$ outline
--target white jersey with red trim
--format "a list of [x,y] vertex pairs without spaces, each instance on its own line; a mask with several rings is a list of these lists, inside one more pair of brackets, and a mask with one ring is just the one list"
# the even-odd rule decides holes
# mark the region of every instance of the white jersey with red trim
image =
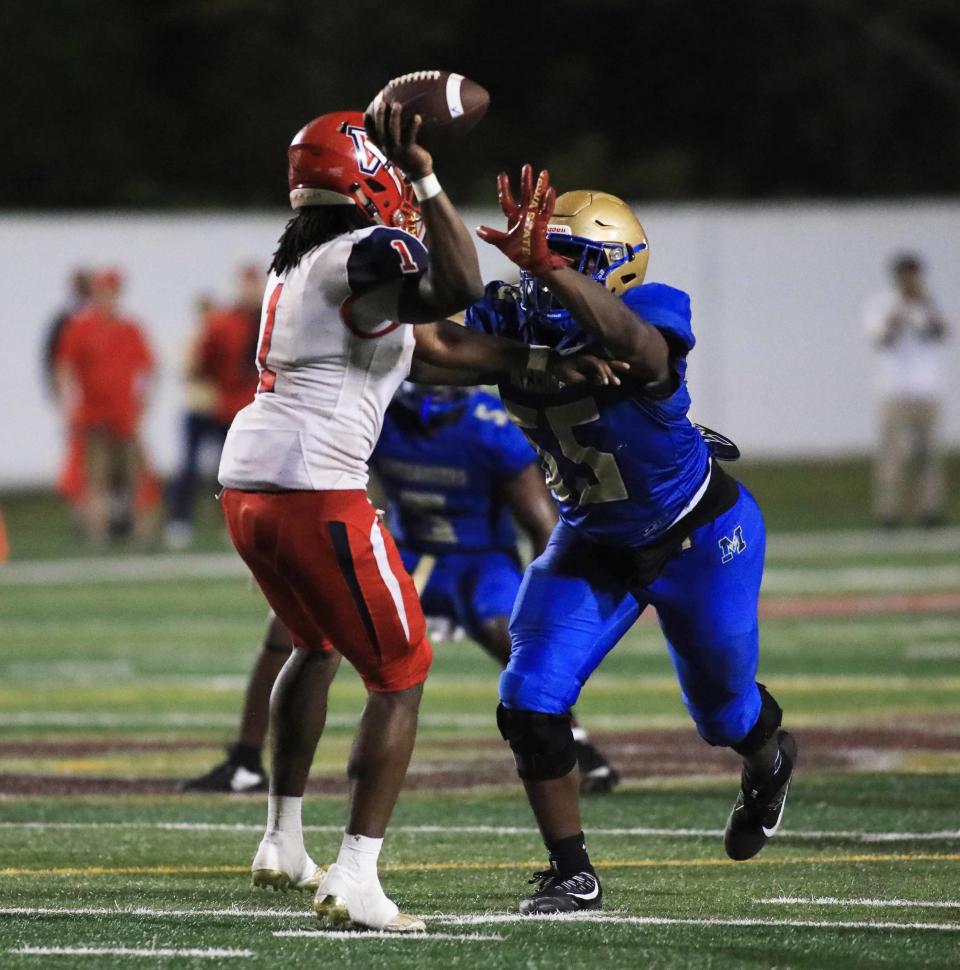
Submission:
[[254,401],[237,414],[226,437],[218,478],[223,486],[247,490],[336,490],[366,488],[368,473],[367,462],[380,434],[385,412],[396,390],[409,373],[414,345],[412,326],[395,323],[405,299],[413,297],[428,263],[427,251],[417,237],[397,228],[373,226],[338,236],[305,255],[299,265],[280,277],[271,273],[266,287],[257,356],[259,383]]

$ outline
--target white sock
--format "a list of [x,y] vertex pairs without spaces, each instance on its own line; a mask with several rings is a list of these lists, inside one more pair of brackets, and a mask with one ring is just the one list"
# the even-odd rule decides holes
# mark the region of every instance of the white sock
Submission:
[[345,833],[337,860],[337,865],[364,881],[373,878],[379,882],[377,867],[378,859],[384,840],[380,838],[373,838]]
[[301,843],[303,838],[301,817],[302,805],[302,798],[270,795],[268,799],[268,814],[266,830],[267,836],[274,833],[298,839]]

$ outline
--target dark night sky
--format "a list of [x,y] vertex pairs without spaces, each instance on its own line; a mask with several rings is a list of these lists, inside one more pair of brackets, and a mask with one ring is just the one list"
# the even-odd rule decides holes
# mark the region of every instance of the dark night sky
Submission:
[[491,90],[493,105],[483,125],[437,161],[445,182],[464,202],[489,199],[496,170],[528,160],[552,169],[556,183],[598,181],[623,196],[661,200],[957,194],[960,189],[960,4],[953,0],[741,0],[735,3],[689,0],[524,3],[510,2],[299,2],[255,0],[132,3],[121,0],[7,0],[0,11],[5,53],[0,63],[0,118],[7,133],[0,159],[0,205],[5,208],[184,207],[248,208],[281,204],[285,195],[285,148],[294,131],[316,114],[343,107],[363,107],[386,80],[404,71],[436,67],[463,72]]

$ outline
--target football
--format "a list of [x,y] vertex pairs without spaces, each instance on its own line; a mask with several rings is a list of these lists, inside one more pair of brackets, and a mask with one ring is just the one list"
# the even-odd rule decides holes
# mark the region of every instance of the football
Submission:
[[389,81],[373,100],[367,109],[370,114],[385,100],[389,103],[400,102],[403,106],[403,118],[405,122],[416,114],[422,117],[421,133],[427,136],[442,134],[458,135],[469,131],[482,119],[490,103],[489,93],[482,86],[460,74],[436,70],[422,70],[403,75]]

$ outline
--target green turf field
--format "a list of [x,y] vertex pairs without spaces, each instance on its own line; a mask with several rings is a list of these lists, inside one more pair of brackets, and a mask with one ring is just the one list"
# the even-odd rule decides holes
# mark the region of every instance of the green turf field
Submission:
[[[731,466],[731,471],[750,488],[762,505],[770,530],[820,530],[867,528],[872,525],[869,499],[870,487],[870,464],[866,458],[792,460],[742,461]],[[0,506],[6,519],[14,560],[84,555],[83,549],[65,506],[45,491],[27,490],[0,495]],[[217,485],[211,482],[199,487],[197,506],[198,526],[194,549],[203,552],[217,552],[228,548],[219,508],[212,497]],[[948,496],[948,520],[960,524],[960,452],[947,456]]]
[[[384,884],[406,910],[428,917],[429,933],[415,939],[320,935],[306,896],[254,894],[247,873],[264,815],[259,797],[187,797],[174,793],[175,780],[208,768],[233,730],[245,676],[261,632],[264,607],[228,553],[202,556],[11,562],[0,577],[0,967],[258,967],[317,964],[341,967],[705,967],[957,967],[960,944],[960,530],[892,535],[845,531],[772,534],[764,602],[762,677],[782,702],[801,742],[801,768],[781,835],[754,862],[726,863],[719,835],[736,791],[736,760],[699,742],[687,719],[655,623],[641,622],[587,687],[578,714],[628,778],[616,794],[587,801],[589,843],[603,878],[607,905],[601,918],[532,920],[513,915],[531,872],[543,864],[540,846],[493,721],[497,671],[469,642],[438,644],[414,764],[384,855]],[[335,853],[344,816],[343,773],[351,731],[363,700],[358,679],[344,668],[333,692],[329,733],[321,747],[305,814],[310,849],[320,862]]]

